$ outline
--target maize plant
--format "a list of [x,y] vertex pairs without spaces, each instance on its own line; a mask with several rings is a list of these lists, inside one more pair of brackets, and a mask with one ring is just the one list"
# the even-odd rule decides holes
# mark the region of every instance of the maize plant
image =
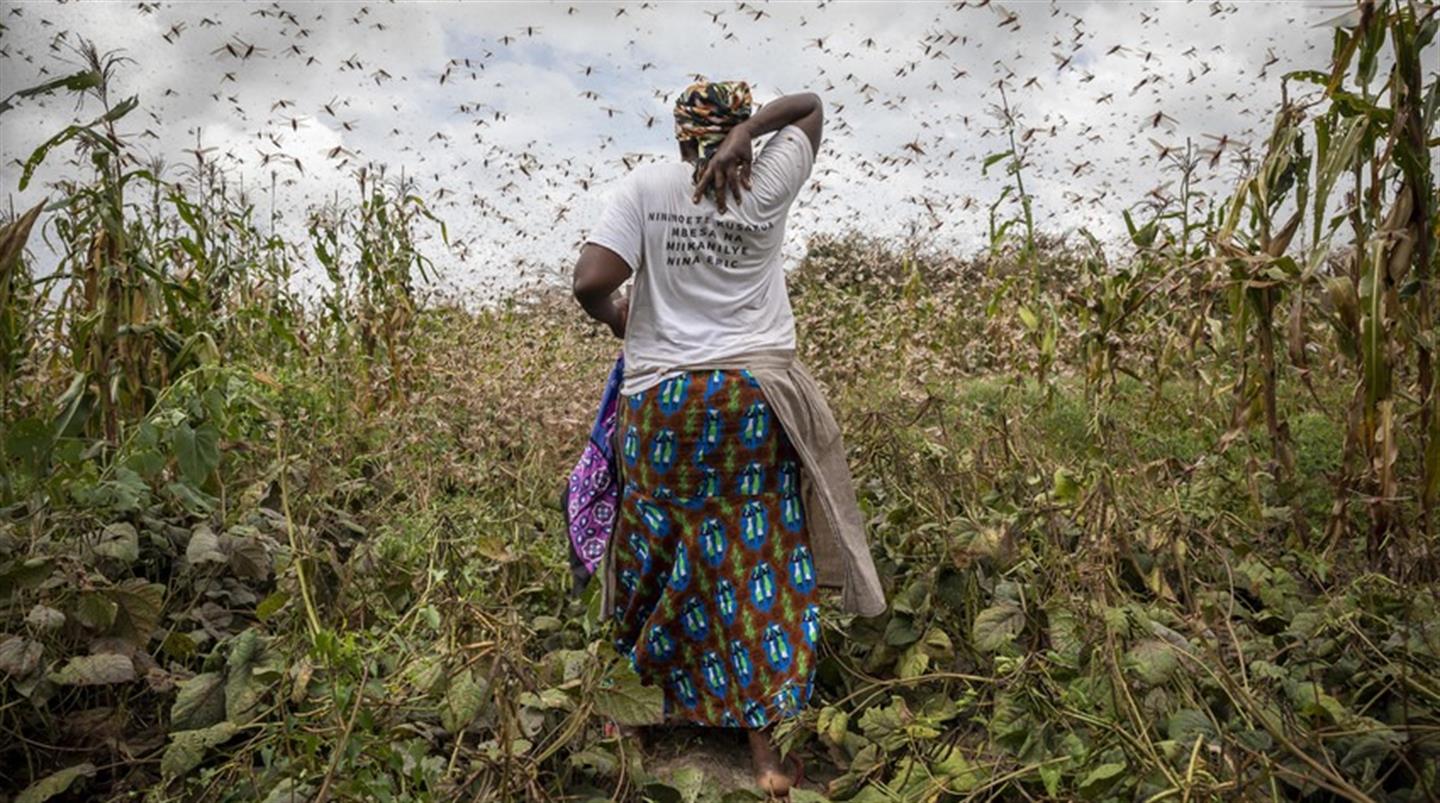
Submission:
[[[1348,220],[1353,237],[1345,273],[1325,279],[1338,341],[1354,369],[1357,386],[1349,411],[1345,466],[1362,457],[1361,466],[1350,469],[1351,490],[1367,501],[1370,517],[1368,552],[1395,567],[1435,565],[1431,518],[1440,476],[1435,390],[1434,295],[1435,229],[1439,220],[1430,158],[1440,97],[1440,81],[1432,70],[1427,87],[1423,54],[1434,41],[1438,24],[1436,7],[1412,2],[1362,2],[1356,29],[1336,31],[1332,71],[1328,73],[1302,73],[1294,76],[1323,86],[1326,108],[1314,121],[1317,152],[1311,252],[1305,266],[1305,278],[1313,278],[1324,264],[1337,224]],[[1325,202],[1345,176],[1353,185],[1343,205],[1333,216]],[[1400,505],[1418,500],[1418,543],[1406,538],[1413,531]],[[1347,499],[1338,499],[1330,536],[1339,537]],[[1390,65],[1380,88],[1371,88],[1382,63]],[[1416,436],[1407,436],[1400,424],[1414,420]]]
[[[1277,216],[1293,188],[1296,192],[1293,205],[1303,209],[1307,196],[1305,177],[1309,168],[1309,156],[1304,150],[1300,127],[1302,111],[1287,103],[1278,114],[1258,171],[1241,182],[1225,210],[1222,224],[1212,234],[1217,266],[1224,269],[1230,280],[1230,313],[1235,353],[1243,357],[1235,386],[1238,412],[1258,399],[1271,445],[1274,473],[1284,502],[1289,503],[1295,467],[1288,427],[1277,410],[1278,369],[1275,324],[1276,311],[1284,304],[1286,290],[1293,292],[1299,270],[1293,258],[1285,254],[1302,218],[1298,209],[1277,225]],[[1302,539],[1307,536],[1303,513],[1295,509],[1295,525]]]
[[[1028,137],[1016,134],[1019,128],[1019,112],[1010,105],[1004,83],[1000,82],[997,87],[1002,102],[993,109],[999,129],[1007,138],[1009,149],[986,156],[982,164],[982,176],[992,166],[1002,163],[1006,174],[1014,182],[1005,186],[989,208],[990,260],[994,262],[1009,244],[1017,243],[1016,263],[1019,269],[1018,278],[1025,282],[1023,299],[1014,305],[1015,314],[1022,325],[1035,355],[1034,375],[1042,385],[1047,385],[1052,366],[1056,358],[1060,327],[1057,310],[1052,301],[1042,297],[1041,289],[1043,277],[1036,264],[1037,238],[1034,221],[1032,197],[1024,185]],[[1010,277],[996,290],[987,306],[987,316],[994,318],[1011,290],[1015,277]],[[1013,217],[1001,219],[1000,207],[1013,195],[1020,209]],[[1021,227],[1019,236],[1013,235],[1010,230],[1017,225]]]
[[433,215],[403,177],[392,185],[383,176],[363,169],[357,175],[360,202],[354,210],[336,200],[312,214],[309,227],[314,250],[332,285],[323,300],[334,338],[342,353],[349,354],[352,344],[358,344],[359,376],[357,380],[362,406],[369,406],[377,384],[383,384],[390,401],[398,403],[408,366],[415,358],[406,344],[419,306],[418,284],[429,279],[430,261],[417,248],[415,226],[418,218],[437,223],[444,241],[449,241],[444,225]]

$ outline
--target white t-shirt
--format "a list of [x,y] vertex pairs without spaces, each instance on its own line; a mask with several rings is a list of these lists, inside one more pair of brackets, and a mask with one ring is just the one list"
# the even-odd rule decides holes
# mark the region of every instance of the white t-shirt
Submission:
[[725,358],[757,349],[795,348],[794,322],[780,257],[788,210],[811,173],[815,154],[805,132],[789,125],[775,134],[756,155],[751,172],[752,187],[736,205],[732,195],[722,216],[709,195],[693,204],[692,166],[682,162],[647,165],[637,169],[616,187],[601,219],[586,241],[614,251],[635,271],[624,346],[625,374],[621,392],[632,395],[652,387],[684,365]]

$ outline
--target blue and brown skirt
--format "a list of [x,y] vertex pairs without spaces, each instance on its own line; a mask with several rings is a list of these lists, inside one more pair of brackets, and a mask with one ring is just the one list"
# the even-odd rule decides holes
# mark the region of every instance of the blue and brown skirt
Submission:
[[664,687],[666,721],[722,727],[762,727],[799,712],[810,698],[820,626],[815,572],[800,494],[800,460],[753,375],[744,370],[689,372],[622,400],[619,426],[623,483],[619,525],[611,548],[616,580],[617,647],[630,658],[643,682]]

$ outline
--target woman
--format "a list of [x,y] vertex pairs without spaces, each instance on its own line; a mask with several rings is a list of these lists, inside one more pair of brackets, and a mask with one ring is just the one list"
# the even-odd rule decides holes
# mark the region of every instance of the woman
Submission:
[[[795,356],[794,324],[780,257],[787,213],[809,176],[822,136],[823,108],[816,94],[785,95],[751,116],[749,87],[743,82],[696,83],[681,93],[674,109],[681,161],[639,167],[619,184],[581,252],[574,274],[574,294],[587,313],[624,339],[625,373],[616,434],[620,442],[621,516],[603,559],[603,608],[616,618],[617,643],[645,682],[664,687],[666,721],[747,729],[758,783],[767,792],[784,796],[790,787],[767,733],[773,724],[800,711],[810,697],[819,629],[818,586],[841,587],[843,610],[869,616],[884,612],[884,600],[864,536],[838,429],[819,389]],[[632,274],[636,280],[628,301],[614,294]],[[757,157],[752,155],[752,139],[774,133]]]

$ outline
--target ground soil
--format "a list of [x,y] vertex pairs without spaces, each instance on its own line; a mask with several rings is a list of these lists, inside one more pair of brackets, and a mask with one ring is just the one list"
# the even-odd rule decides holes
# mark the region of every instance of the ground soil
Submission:
[[[644,737],[645,767],[664,781],[684,768],[693,768],[702,772],[720,795],[739,790],[759,791],[755,784],[749,749],[744,732],[737,729],[682,727],[651,728]],[[827,782],[839,773],[824,756],[802,748],[797,754],[804,771],[799,788],[821,794],[825,794]],[[795,772],[795,759],[787,757],[785,765],[788,771]]]

